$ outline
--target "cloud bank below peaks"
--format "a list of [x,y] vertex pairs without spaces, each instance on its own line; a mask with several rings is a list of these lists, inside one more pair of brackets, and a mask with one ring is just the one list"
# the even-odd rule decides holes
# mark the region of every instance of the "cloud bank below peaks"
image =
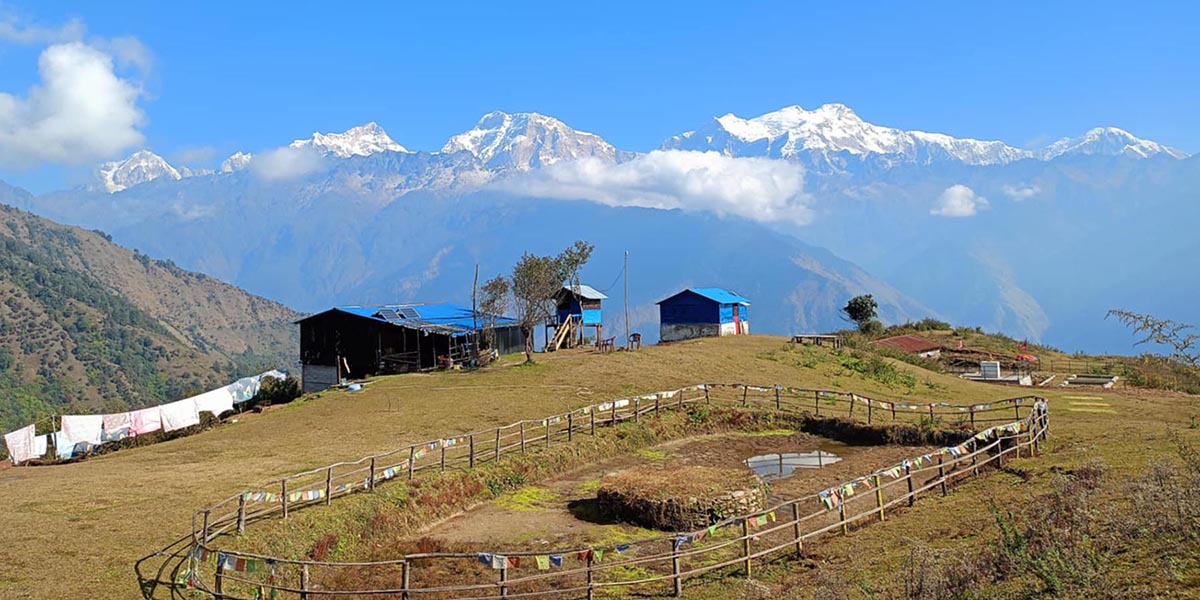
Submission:
[[734,158],[711,152],[656,150],[619,163],[591,157],[568,162],[555,163],[541,169],[496,182],[493,187],[512,194],[534,197],[570,200],[585,200],[612,206],[625,206],[692,211],[706,211],[764,222],[783,222],[803,225],[811,222],[814,216],[811,197],[804,192],[804,172],[801,166],[792,162],[758,158]]

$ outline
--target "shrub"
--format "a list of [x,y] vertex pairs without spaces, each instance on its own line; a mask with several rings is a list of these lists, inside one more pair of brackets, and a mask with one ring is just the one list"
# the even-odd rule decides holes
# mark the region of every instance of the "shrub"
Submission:
[[263,406],[287,403],[299,397],[301,393],[299,382],[294,378],[279,379],[268,377],[264,377],[261,382],[259,390],[252,401],[255,406]]

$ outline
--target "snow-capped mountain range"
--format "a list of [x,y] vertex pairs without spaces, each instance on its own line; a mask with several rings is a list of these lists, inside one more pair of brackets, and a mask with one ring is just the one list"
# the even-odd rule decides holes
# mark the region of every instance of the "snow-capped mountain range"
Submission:
[[[999,141],[952,137],[946,134],[896,129],[869,123],[844,104],[826,104],[810,111],[795,105],[748,119],[729,113],[701,127],[669,138],[660,147],[664,150],[710,151],[733,157],[763,157],[798,161],[817,173],[853,172],[862,165],[884,170],[898,166],[955,163],[977,166],[1001,165],[1023,160],[1052,160],[1066,156],[1122,156],[1135,159],[1162,157],[1185,159],[1188,154],[1114,127],[1095,128],[1078,137],[1062,139],[1040,149],[1021,149]],[[574,129],[558,119],[536,113],[509,113],[497,111],[484,115],[471,130],[452,136],[438,152],[413,152],[395,141],[375,121],[337,133],[319,133],[289,143],[290,148],[315,150],[325,158],[342,159],[382,155],[425,155],[421,163],[439,174],[415,179],[445,187],[482,184],[498,176],[535,170],[552,164],[588,157],[623,163],[639,153],[617,149],[598,135]],[[155,153],[142,149],[124,160],[101,164],[96,187],[111,193],[160,178],[178,179],[215,172],[174,167]],[[220,164],[219,174],[235,173],[247,167],[256,155],[239,151]],[[465,164],[457,153],[468,153],[476,164]],[[402,192],[414,188],[402,185]]]

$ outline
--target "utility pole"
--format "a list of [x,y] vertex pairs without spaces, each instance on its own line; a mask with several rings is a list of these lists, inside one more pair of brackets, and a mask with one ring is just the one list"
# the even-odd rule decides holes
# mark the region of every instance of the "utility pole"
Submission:
[[624,303],[625,321],[626,343],[626,349],[631,351],[630,341],[629,314],[628,291],[628,260],[629,254],[628,250],[625,250],[624,255]]
[[472,335],[474,338],[474,343],[472,349],[472,354],[469,360],[469,364],[472,368],[476,367],[480,351],[479,344],[480,336],[478,320],[477,295],[478,287],[479,264],[478,261],[475,266],[474,279],[472,293],[472,306],[473,328]]

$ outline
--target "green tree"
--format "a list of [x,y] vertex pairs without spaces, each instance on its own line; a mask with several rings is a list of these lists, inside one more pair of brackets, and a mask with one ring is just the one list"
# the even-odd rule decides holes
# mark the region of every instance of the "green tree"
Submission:
[[533,363],[533,335],[536,327],[546,322],[554,312],[554,299],[566,280],[573,278],[577,280],[579,271],[589,258],[594,247],[581,239],[557,256],[537,256],[526,252],[514,267],[511,279],[511,288],[518,320],[525,338],[526,363]]
[[844,314],[846,319],[855,323],[861,331],[866,331],[869,326],[868,324],[874,321],[877,315],[877,303],[870,294],[856,296],[849,300],[846,306],[840,310]]
[[480,289],[478,309],[482,318],[482,334],[484,346],[490,349],[495,347],[495,324],[498,317],[503,315],[508,309],[511,286],[509,281],[502,275],[498,275],[484,284]]

